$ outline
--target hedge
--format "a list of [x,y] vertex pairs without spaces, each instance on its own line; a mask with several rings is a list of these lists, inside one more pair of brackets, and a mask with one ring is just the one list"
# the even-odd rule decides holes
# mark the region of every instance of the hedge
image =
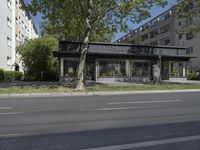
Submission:
[[4,81],[4,70],[2,69],[0,69],[0,81]]
[[23,76],[22,72],[12,71],[5,71],[2,69],[0,69],[0,81],[5,81],[9,82],[14,81],[21,81]]

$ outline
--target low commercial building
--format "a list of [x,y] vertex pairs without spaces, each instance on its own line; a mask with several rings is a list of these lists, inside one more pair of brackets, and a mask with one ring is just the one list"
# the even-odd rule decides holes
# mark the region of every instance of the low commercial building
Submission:
[[1,2],[0,9],[0,60],[0,68],[7,70],[18,70],[22,71],[23,69],[23,63],[20,59],[20,57],[16,50],[16,47],[21,43],[25,42],[26,40],[33,39],[38,37],[38,33],[31,17],[29,13],[24,10],[21,9],[21,6],[24,6],[25,4],[23,0],[4,0]]
[[[129,44],[121,44],[99,43],[90,43],[89,48],[86,59],[85,74],[87,79],[98,81],[106,81],[110,80],[119,81],[142,81],[157,80],[161,79],[166,80],[180,79],[185,80],[186,73],[186,69],[185,65],[193,56],[187,54],[186,48],[170,46],[145,46]],[[59,41],[59,50],[54,52],[54,56],[58,58],[60,66],[60,80],[65,81],[70,80],[76,78],[78,69],[80,55],[80,51],[82,46],[82,42]]]

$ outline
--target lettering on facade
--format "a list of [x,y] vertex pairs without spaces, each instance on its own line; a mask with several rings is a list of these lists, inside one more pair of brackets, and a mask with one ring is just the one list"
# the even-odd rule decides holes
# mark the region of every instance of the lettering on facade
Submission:
[[129,53],[135,54],[138,55],[153,55],[154,48],[150,47],[132,47],[129,49]]

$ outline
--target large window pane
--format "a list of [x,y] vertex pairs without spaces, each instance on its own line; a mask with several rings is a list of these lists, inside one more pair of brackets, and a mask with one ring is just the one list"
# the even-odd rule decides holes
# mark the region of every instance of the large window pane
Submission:
[[126,76],[125,65],[126,61],[125,63],[125,60],[100,60],[99,63],[99,76],[102,77],[119,77]]
[[77,77],[77,73],[79,62],[79,60],[77,59],[65,59],[64,62],[64,73],[65,77],[72,78]]
[[148,77],[150,74],[150,66],[149,62],[142,62],[138,61],[140,62],[132,62],[132,63],[131,67],[132,66],[131,70],[132,76],[143,76]]

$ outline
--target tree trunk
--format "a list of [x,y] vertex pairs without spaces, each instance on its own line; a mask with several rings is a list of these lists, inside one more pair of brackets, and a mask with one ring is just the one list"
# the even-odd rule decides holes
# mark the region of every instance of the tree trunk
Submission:
[[88,30],[86,34],[86,36],[84,40],[83,47],[81,51],[81,55],[79,64],[78,73],[78,81],[77,85],[76,90],[81,90],[81,91],[85,89],[83,81],[84,81],[84,71],[86,59],[86,55],[88,50],[89,40],[90,30]]
[[85,36],[82,49],[81,51],[81,55],[79,64],[78,73],[78,81],[77,85],[76,90],[81,90],[81,91],[85,89],[83,81],[84,81],[84,70],[86,62],[86,56],[88,49],[89,43],[89,39],[91,31],[91,19],[93,15],[93,11],[92,13],[93,7],[93,0],[88,0],[89,7],[88,8],[88,15],[85,20],[86,22],[86,29]]

